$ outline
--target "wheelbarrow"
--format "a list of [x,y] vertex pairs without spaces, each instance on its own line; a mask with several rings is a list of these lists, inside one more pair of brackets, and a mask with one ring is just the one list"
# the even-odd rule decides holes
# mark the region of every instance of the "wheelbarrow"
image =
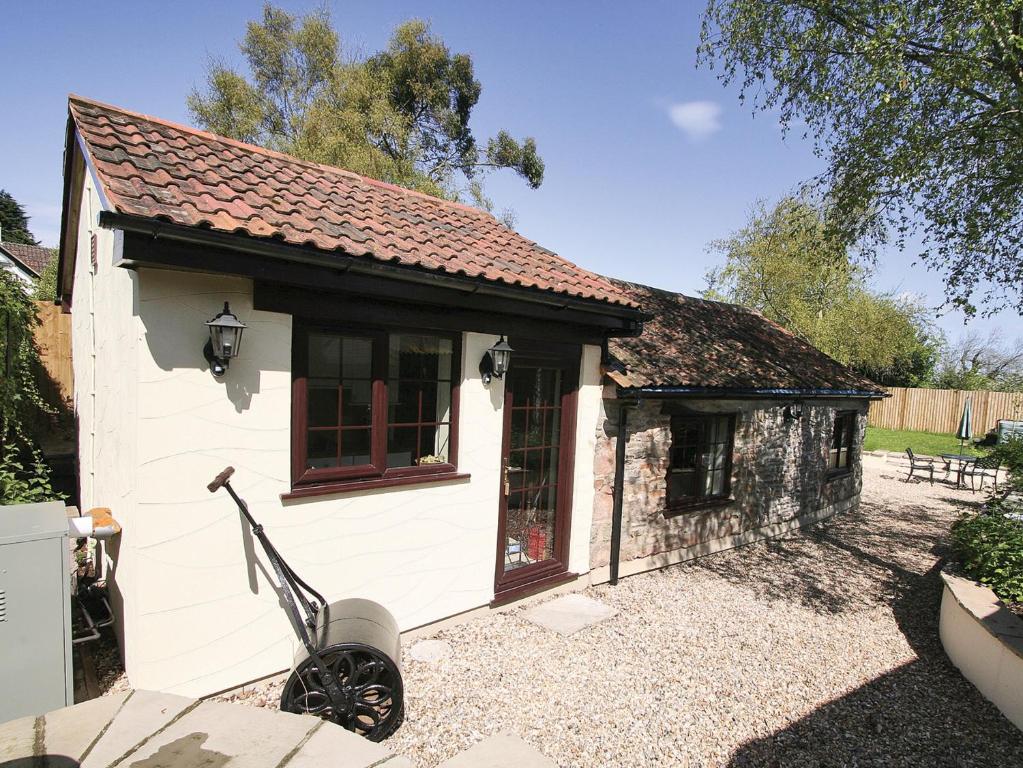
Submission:
[[259,540],[273,569],[294,630],[301,643],[281,697],[280,710],[318,716],[374,741],[384,740],[399,727],[404,715],[403,686],[400,665],[400,636],[396,621],[386,608],[370,600],[354,598],[329,603],[290,568],[269,540],[262,526],[253,519],[244,500],[234,491],[229,481],[234,472],[234,467],[228,467],[207,486],[211,493],[223,488],[228,492],[251,527],[252,534]]

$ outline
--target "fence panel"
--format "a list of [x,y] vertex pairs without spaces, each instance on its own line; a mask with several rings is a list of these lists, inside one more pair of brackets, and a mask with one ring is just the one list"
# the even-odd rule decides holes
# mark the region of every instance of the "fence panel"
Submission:
[[966,398],[972,398],[973,414],[973,434],[979,437],[989,430],[994,429],[999,419],[1023,420],[1023,392],[966,391],[892,387],[888,389],[891,396],[871,404],[868,420],[869,425],[888,429],[951,433],[957,432]]
[[40,352],[42,364],[62,396],[67,402],[71,402],[73,397],[73,375],[71,345],[71,315],[63,312],[60,307],[49,302],[35,302],[39,324],[34,331],[35,340]]

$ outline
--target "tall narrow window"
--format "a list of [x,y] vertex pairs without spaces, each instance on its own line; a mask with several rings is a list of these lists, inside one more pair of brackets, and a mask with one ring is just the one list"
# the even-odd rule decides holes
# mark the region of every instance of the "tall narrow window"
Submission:
[[844,412],[836,415],[832,435],[828,464],[829,471],[837,474],[849,471],[852,464],[853,441],[856,433],[856,422],[857,416],[856,412]]
[[454,427],[457,416],[458,337],[435,334],[347,330],[306,327],[296,322],[293,382],[293,484],[302,485],[447,472],[455,471]]
[[677,509],[698,504],[702,502],[728,498],[730,491],[734,421],[733,415],[672,416],[671,425],[672,442],[667,481],[667,505],[669,509]]

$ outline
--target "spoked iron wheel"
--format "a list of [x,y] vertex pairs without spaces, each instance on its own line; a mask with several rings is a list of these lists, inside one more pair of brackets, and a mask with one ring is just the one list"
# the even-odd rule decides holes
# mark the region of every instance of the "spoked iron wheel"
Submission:
[[401,675],[390,658],[375,648],[361,644],[346,643],[328,647],[320,652],[320,656],[335,676],[344,694],[343,708],[335,708],[328,695],[312,660],[307,658],[290,676],[282,693],[281,709],[288,712],[314,715],[330,721],[373,741],[380,741],[391,735],[401,723],[403,716],[403,689]]

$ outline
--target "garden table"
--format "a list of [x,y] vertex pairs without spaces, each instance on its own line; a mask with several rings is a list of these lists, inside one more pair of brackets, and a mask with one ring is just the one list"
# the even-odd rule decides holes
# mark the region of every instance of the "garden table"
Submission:
[[940,457],[945,463],[945,480],[947,480],[949,474],[952,470],[951,465],[953,461],[957,462],[956,477],[956,488],[959,489],[962,484],[964,467],[976,461],[976,456],[961,454],[941,454]]

